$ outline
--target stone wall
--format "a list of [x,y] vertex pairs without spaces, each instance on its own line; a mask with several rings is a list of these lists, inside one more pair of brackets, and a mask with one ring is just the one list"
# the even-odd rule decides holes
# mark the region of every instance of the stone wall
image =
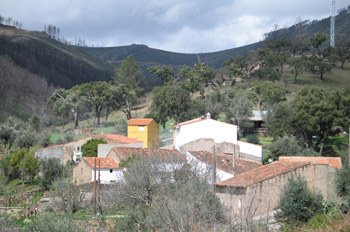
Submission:
[[288,173],[276,176],[272,178],[259,183],[257,183],[246,188],[232,188],[221,186],[216,186],[216,195],[222,200],[226,206],[230,208],[236,218],[247,218],[262,215],[272,211],[277,207],[281,190],[287,182],[289,176],[292,175],[296,176],[300,175],[304,176],[307,181],[309,187],[316,190],[319,190],[323,196],[325,200],[335,199],[339,202],[340,201],[335,192],[334,178],[336,169],[328,165],[317,165],[311,164],[292,171]]
[[42,159],[57,158],[62,161],[63,149],[64,145],[62,144],[63,145],[58,145],[47,148],[42,149],[35,152],[35,155],[40,158]]
[[3,206],[8,206],[15,203],[21,203],[23,199],[23,203],[24,202],[33,197],[37,194],[42,193],[45,191],[42,189],[37,189],[32,191],[23,193],[19,195],[12,196],[6,197],[0,197],[0,205]]

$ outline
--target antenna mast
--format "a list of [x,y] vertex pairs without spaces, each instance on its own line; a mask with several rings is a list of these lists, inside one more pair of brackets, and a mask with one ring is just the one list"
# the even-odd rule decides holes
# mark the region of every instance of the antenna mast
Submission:
[[332,6],[331,10],[332,12],[330,26],[330,46],[333,47],[335,46],[335,0],[332,0]]

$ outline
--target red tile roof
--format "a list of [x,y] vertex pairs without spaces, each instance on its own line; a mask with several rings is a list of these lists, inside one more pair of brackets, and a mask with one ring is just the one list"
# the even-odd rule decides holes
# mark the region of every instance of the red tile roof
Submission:
[[128,121],[128,125],[131,126],[137,125],[144,126],[148,125],[153,119],[151,118],[147,118],[143,119],[131,119]]
[[164,160],[171,161],[180,161],[185,163],[186,159],[179,151],[175,150],[160,149],[150,148],[141,148],[121,147],[114,147],[113,150],[116,154],[121,160],[125,160],[133,155],[140,155],[144,157],[157,158],[166,159]]
[[245,188],[252,185],[272,178],[280,175],[285,174],[291,171],[305,166],[310,165],[310,162],[287,162],[277,161],[272,163],[252,170],[244,173],[223,181],[219,182],[214,185],[218,186],[222,186],[239,187]]
[[96,158],[96,164],[98,169],[98,163],[100,160],[100,168],[112,169],[113,168],[119,168],[119,163],[115,160],[117,159],[112,158],[100,157],[84,157],[83,160],[85,160],[91,168],[94,168],[94,161]]
[[302,162],[310,162],[316,164],[322,165],[323,164],[327,164],[333,167],[340,169],[342,168],[342,164],[341,159],[340,157],[319,157],[301,156],[280,156],[279,159],[279,161],[289,162],[293,162],[297,161]]
[[124,136],[115,134],[109,134],[107,135],[92,135],[93,138],[97,138],[98,139],[102,138],[109,143],[120,144],[140,143],[142,143],[144,142],[134,139]]
[[[238,175],[262,166],[262,164],[258,162],[243,158],[237,157],[235,159],[235,174]],[[216,167],[221,170],[231,174],[233,174],[233,155],[220,154],[216,156]],[[191,154],[201,161],[212,166],[213,166],[213,153],[206,151],[190,151],[189,153]]]

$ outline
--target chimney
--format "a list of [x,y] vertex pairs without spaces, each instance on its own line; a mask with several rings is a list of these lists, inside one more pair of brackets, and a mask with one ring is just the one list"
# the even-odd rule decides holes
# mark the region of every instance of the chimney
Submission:
[[210,119],[211,114],[208,112],[206,115],[206,119]]

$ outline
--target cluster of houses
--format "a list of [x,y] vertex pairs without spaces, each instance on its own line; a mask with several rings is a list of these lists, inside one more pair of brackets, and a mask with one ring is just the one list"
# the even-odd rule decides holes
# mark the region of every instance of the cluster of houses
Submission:
[[[170,149],[159,148],[159,125],[152,119],[129,119],[128,124],[128,136],[116,135],[91,135],[79,140],[38,150],[35,154],[42,158],[56,157],[64,163],[70,162],[74,164],[73,177],[75,184],[80,185],[93,182],[95,169],[97,169],[96,163],[99,163],[100,177],[101,184],[108,184],[123,181],[127,169],[121,166],[122,162],[134,156],[148,157],[152,156],[164,160],[165,164],[181,166],[186,163],[195,164],[200,167],[199,172],[208,172],[214,170],[215,176],[213,175],[212,183],[215,187],[216,194],[233,213],[239,215],[247,215],[254,211],[254,216],[263,215],[275,209],[277,205],[280,191],[290,175],[301,175],[305,177],[310,187],[317,189],[321,192],[326,200],[334,199],[339,200],[335,192],[334,179],[336,170],[342,167],[341,158],[329,157],[304,157],[296,156],[280,157],[279,161],[274,162],[267,165],[262,165],[263,155],[263,147],[258,145],[239,141],[237,137],[237,126],[211,119],[209,112],[207,115],[188,121],[173,126],[173,144]],[[88,140],[104,138],[107,144],[99,144],[97,157],[82,157],[81,148]]]

